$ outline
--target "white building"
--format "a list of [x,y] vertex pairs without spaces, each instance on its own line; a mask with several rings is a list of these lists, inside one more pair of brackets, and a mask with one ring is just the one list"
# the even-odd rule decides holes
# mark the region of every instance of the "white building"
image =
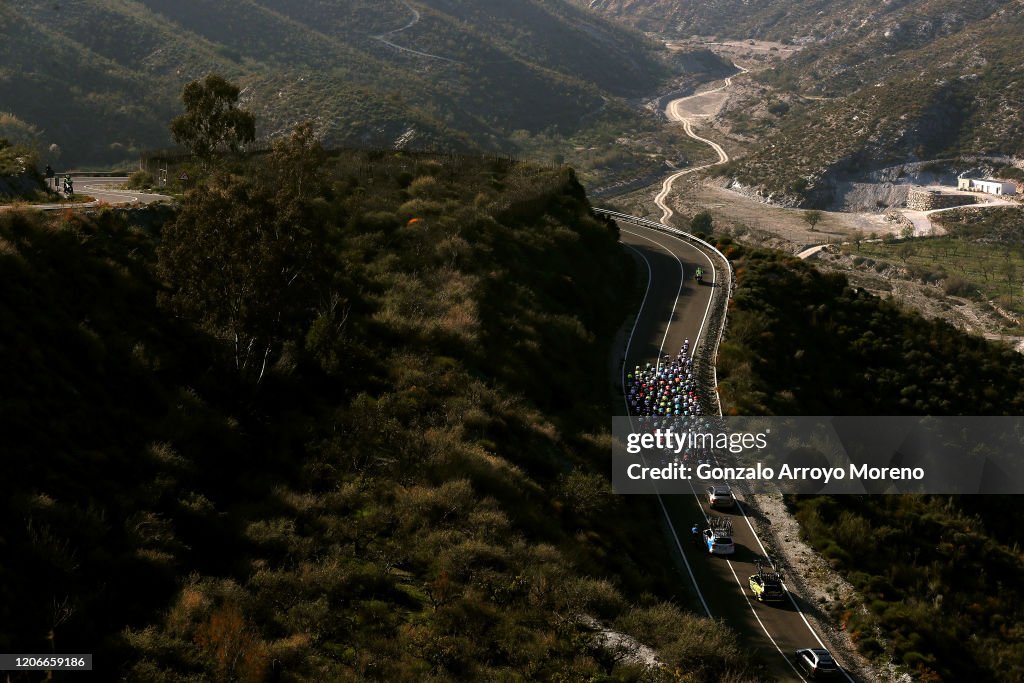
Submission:
[[963,190],[981,192],[996,195],[1012,195],[1016,194],[1016,187],[1015,183],[988,178],[989,179],[978,179],[960,176],[958,180],[957,190]]

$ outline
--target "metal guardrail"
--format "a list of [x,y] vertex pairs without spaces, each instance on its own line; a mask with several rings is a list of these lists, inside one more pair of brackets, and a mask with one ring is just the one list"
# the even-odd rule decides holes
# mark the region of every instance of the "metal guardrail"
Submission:
[[108,178],[127,178],[131,173],[131,171],[105,172],[95,172],[71,170],[64,170],[66,171],[55,172],[55,177],[62,178],[66,175],[70,175],[74,178],[83,177]]
[[728,302],[732,297],[734,271],[731,263],[715,246],[704,240],[682,230],[656,221],[611,210],[594,207],[593,211],[598,214],[653,229],[668,233],[699,246],[715,254],[725,265],[727,271],[726,284],[726,296],[719,328],[716,335],[712,358],[712,369],[714,385],[714,391],[718,405],[719,417],[723,414],[721,400],[718,394],[717,363],[718,352],[727,322]]

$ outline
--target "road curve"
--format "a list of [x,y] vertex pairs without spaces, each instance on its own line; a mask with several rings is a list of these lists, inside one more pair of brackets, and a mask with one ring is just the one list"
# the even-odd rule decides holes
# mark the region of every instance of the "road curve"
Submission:
[[666,115],[670,121],[682,123],[684,130],[689,137],[704,143],[712,147],[718,155],[718,160],[701,166],[683,169],[671,175],[664,180],[660,191],[655,198],[655,205],[663,211],[659,221],[666,224],[675,213],[668,205],[666,201],[676,180],[681,177],[729,161],[729,156],[719,144],[695,134],[692,128],[693,123],[696,119],[707,115],[699,115],[687,114],[681,110],[681,105],[687,101],[705,96],[725,90],[732,85],[732,79],[736,76],[747,72],[747,69],[734,63],[733,66],[740,70],[738,74],[726,78],[721,86],[713,89],[673,100],[666,107]]
[[413,27],[418,24],[421,18],[421,13],[405,0],[399,0],[412,14],[411,20],[405,25],[400,28],[378,35],[372,37],[388,46],[403,52],[419,56],[461,65],[462,62],[446,57],[425,52],[402,46],[395,43],[391,40],[392,37]]
[[48,211],[68,209],[76,210],[94,208],[102,204],[117,205],[143,205],[166,201],[171,201],[170,197],[164,195],[119,189],[128,181],[128,177],[113,177],[77,176],[73,179],[76,193],[93,197],[94,201],[82,203],[58,202],[43,204],[25,204],[20,207]]
[[703,343],[708,333],[706,322],[709,317],[714,287],[697,284],[693,278],[696,267],[702,267],[710,271],[715,268],[714,262],[699,248],[678,238],[655,229],[638,225],[620,226],[621,240],[640,262],[641,273],[646,268],[649,272],[648,299],[637,317],[625,359],[625,368],[650,361],[655,362],[667,353],[674,356],[686,338],[691,340],[691,348],[695,349]]
[[[742,503],[728,515],[734,519],[735,555],[729,558],[714,557],[686,542],[690,526],[706,519],[708,511],[699,490],[691,490],[692,495],[656,495],[674,544],[704,610],[710,616],[724,619],[740,633],[744,646],[760,652],[773,680],[802,681],[808,680],[792,664],[791,653],[801,647],[828,647],[803,614],[810,608],[798,593],[789,592],[790,600],[775,606],[759,603],[751,598],[747,578],[756,572],[755,559],[768,554],[751,521],[752,514]],[[655,222],[600,209],[599,213],[618,218],[622,241],[648,277],[644,299],[627,342],[622,375],[632,366],[657,360],[665,352],[673,354],[687,337],[695,349],[702,344],[719,342],[719,331],[708,329],[714,287],[696,285],[692,273],[696,266],[716,268],[716,262],[694,243],[695,239],[670,226],[651,227]],[[718,267],[714,282],[719,285],[731,285],[731,276]]]

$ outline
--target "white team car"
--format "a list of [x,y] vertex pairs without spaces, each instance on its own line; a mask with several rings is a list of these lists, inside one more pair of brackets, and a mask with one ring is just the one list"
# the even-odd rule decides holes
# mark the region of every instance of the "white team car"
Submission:
[[837,679],[841,673],[841,669],[832,657],[828,650],[821,648],[803,648],[795,651],[794,658],[796,666],[809,676],[815,680],[828,679]]
[[709,505],[712,508],[722,507],[723,508],[730,508],[735,507],[736,501],[729,485],[717,485],[710,486],[706,489]]
[[735,546],[731,534],[727,535],[720,529],[710,528],[705,530],[703,535],[709,553],[716,555],[730,555],[735,553]]

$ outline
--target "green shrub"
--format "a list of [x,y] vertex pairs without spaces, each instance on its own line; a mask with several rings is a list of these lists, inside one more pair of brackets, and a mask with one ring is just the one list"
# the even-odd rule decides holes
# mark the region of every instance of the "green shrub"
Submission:
[[128,179],[127,186],[132,189],[145,190],[155,187],[156,181],[152,175],[142,169],[131,174]]
[[976,298],[978,293],[978,286],[962,277],[954,275],[946,278],[942,284],[943,290],[947,295]]
[[709,211],[702,211],[694,215],[690,222],[690,231],[694,233],[701,233],[707,235],[713,233],[713,218]]

